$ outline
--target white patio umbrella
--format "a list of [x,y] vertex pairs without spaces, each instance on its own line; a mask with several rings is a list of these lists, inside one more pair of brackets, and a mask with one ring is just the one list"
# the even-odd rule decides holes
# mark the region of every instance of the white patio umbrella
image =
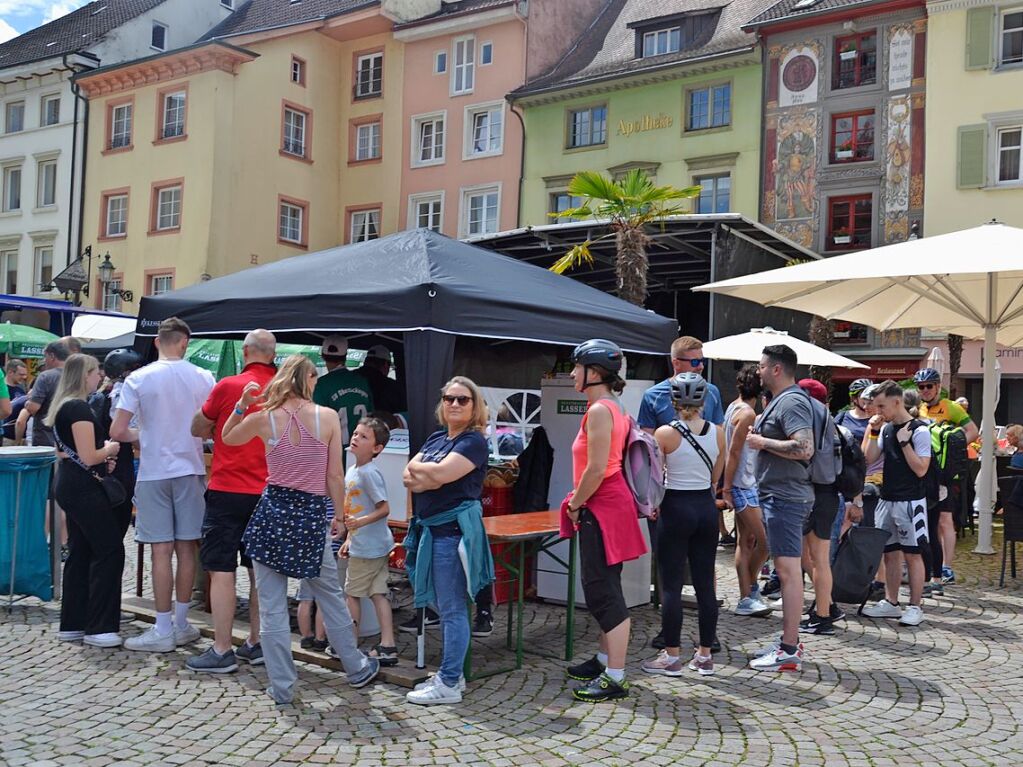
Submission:
[[997,344],[1014,345],[1023,340],[1023,229],[994,222],[972,229],[905,242],[740,277],[694,288],[745,299],[767,306],[777,306],[867,325],[880,329],[923,327],[984,340],[982,475],[978,553],[993,553],[991,479],[994,469],[995,360]]
[[941,377],[942,386],[950,383],[950,379],[949,372],[945,356],[940,347],[933,347],[925,361],[925,367],[929,367],[938,371]]
[[869,366],[822,348],[791,335],[787,332],[768,327],[751,329],[749,332],[717,339],[705,343],[703,347],[704,356],[711,359],[720,360],[760,361],[764,347],[769,345],[784,344],[796,352],[799,364],[832,367],[869,369]]

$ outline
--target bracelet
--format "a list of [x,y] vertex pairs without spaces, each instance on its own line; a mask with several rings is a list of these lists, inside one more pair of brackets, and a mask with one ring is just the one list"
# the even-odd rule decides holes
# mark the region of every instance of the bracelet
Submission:
[[870,440],[877,441],[879,437],[879,435],[877,434],[871,433],[867,436]]
[[245,410],[241,408],[238,404],[236,404],[233,411],[236,415],[242,416],[245,414]]

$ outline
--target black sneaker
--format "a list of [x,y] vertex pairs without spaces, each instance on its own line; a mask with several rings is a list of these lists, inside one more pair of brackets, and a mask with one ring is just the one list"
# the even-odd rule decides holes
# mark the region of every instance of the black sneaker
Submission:
[[663,634],[664,633],[660,633],[651,640],[651,648],[660,650],[666,648],[666,640]]
[[301,649],[312,649],[315,641],[315,636],[303,636],[300,641],[300,645]]
[[187,659],[185,664],[187,669],[194,672],[213,673],[230,673],[236,671],[238,667],[235,653],[232,649],[222,655],[218,653],[211,647],[201,654]]
[[617,682],[605,673],[601,674],[586,685],[573,690],[573,697],[581,701],[594,703],[625,698],[629,696],[629,685],[627,681]]
[[732,547],[736,545],[736,540],[734,536],[729,534],[727,534],[720,537],[718,545],[724,547]]
[[776,594],[780,594],[781,588],[780,580],[776,577],[772,576],[763,586],[760,591],[762,597],[768,597]]
[[829,612],[829,617],[833,624],[835,621],[842,621],[846,620],[846,613],[833,602],[832,601]]
[[474,637],[489,637],[493,631],[493,619],[491,613],[484,611],[477,611],[472,627],[471,634]]
[[[418,615],[413,615],[410,619],[398,625],[398,630],[402,632],[414,634],[418,632]],[[440,627],[440,619],[436,612],[427,607],[425,615],[424,628],[428,629]]]
[[235,650],[235,654],[238,659],[246,661],[251,665],[264,665],[265,661],[260,642],[250,646],[247,641]]
[[316,639],[314,638],[309,649],[320,652],[325,652],[327,647],[329,646],[329,641],[326,639]]
[[812,611],[807,618],[802,620],[799,625],[799,632],[803,633],[825,635],[830,635],[834,633],[833,623],[831,617],[823,618]]
[[580,681],[589,682],[596,679],[602,675],[606,667],[595,656],[590,659],[580,664],[568,667],[566,671],[568,677]]
[[[719,638],[715,637],[711,645],[711,653],[716,654],[720,652],[722,648]],[[693,647],[694,651],[699,651],[699,644],[698,640],[693,640]]]
[[944,596],[944,592],[943,583],[931,581],[924,584],[923,589],[923,596]]
[[867,602],[878,602],[886,598],[886,591],[885,584],[877,581],[875,581],[871,584],[871,588],[867,598]]

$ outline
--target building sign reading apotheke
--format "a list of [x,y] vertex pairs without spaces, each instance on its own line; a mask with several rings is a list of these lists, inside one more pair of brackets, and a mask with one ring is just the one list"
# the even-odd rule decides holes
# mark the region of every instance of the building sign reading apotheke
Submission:
[[618,135],[628,136],[639,133],[672,127],[674,121],[672,116],[660,112],[657,116],[647,114],[636,120],[620,120],[617,131]]

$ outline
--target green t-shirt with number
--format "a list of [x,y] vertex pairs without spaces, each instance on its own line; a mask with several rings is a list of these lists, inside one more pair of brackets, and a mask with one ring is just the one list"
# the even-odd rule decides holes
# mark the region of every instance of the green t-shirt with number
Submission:
[[369,385],[364,377],[355,372],[340,367],[318,378],[312,400],[318,405],[331,408],[339,413],[343,436],[343,443],[346,447],[350,441],[350,437],[361,418],[366,417],[373,409],[373,400]]

